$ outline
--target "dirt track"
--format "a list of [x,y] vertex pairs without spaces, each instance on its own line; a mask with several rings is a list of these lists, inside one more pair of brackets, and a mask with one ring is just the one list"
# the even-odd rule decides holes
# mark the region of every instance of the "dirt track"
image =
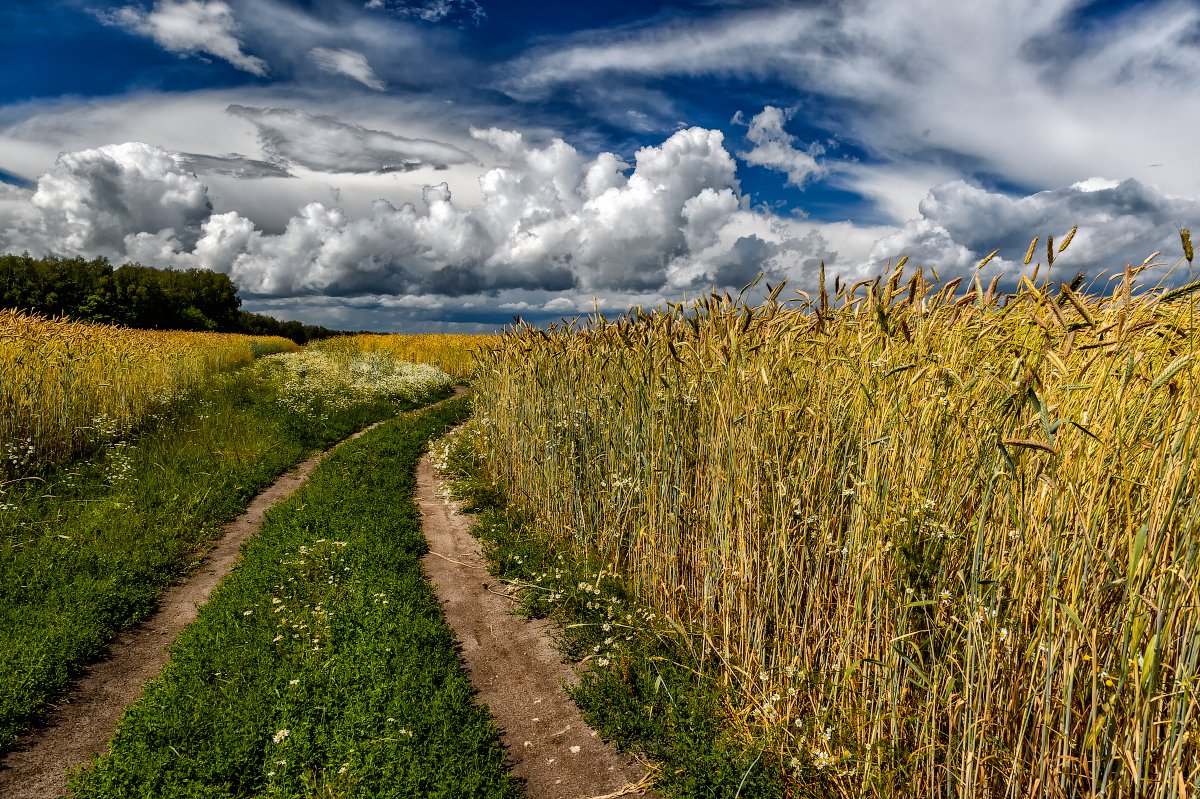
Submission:
[[513,774],[524,779],[530,799],[579,799],[583,797],[652,796],[638,788],[646,769],[619,754],[584,723],[579,710],[562,687],[578,678],[552,645],[549,622],[528,620],[511,613],[513,603],[489,575],[477,540],[470,533],[470,521],[443,495],[428,455],[418,463],[417,496],[430,553],[422,561],[434,586],[446,618],[457,634],[469,675],[503,732],[503,741],[513,762]]

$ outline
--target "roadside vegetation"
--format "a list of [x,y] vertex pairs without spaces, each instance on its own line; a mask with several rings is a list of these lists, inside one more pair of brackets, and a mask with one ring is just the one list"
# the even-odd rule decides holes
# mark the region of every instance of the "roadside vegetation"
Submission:
[[243,559],[175,644],[170,665],[123,718],[109,751],[71,785],[77,799],[161,796],[250,797],[515,797],[521,794],[506,772],[504,752],[485,709],[473,705],[473,691],[457,659],[453,638],[419,563],[426,546],[414,500],[415,466],[428,441],[467,415],[466,400],[458,399],[396,419],[347,444],[323,462],[297,495],[270,513],[262,530],[243,550]]
[[482,541],[490,569],[520,600],[519,611],[533,618],[552,618],[562,631],[558,643],[565,658],[576,664],[582,679],[570,692],[589,724],[608,740],[651,760],[653,789],[663,796],[684,798],[741,796],[768,799],[783,796],[784,779],[776,757],[762,758],[765,746],[749,740],[727,721],[730,694],[716,660],[703,654],[668,618],[639,601],[627,579],[584,550],[562,547],[508,501],[507,494],[483,470],[475,437],[482,433],[477,425],[467,425],[450,432],[432,447],[435,466],[466,510],[474,515],[473,533]]
[[[0,470],[0,493],[6,480],[33,475],[104,444],[126,437],[173,406],[189,403],[191,394],[217,375],[249,364],[262,356],[299,350],[295,343],[282,337],[216,333],[138,330],[49,318],[11,309],[0,309]],[[278,363],[294,364],[292,385],[302,392],[327,392],[329,381],[354,358],[353,375],[346,374],[348,398],[404,393],[397,384],[414,378],[395,365],[400,362],[429,364],[461,380],[470,373],[474,356],[495,338],[488,336],[362,334],[336,337],[313,345],[308,352],[320,353]]]
[[[473,383],[476,413],[468,430],[486,484],[508,500],[542,556],[522,554],[537,574],[554,573],[556,557],[593,565],[576,586],[604,609],[609,577],[676,634],[664,652],[637,660],[598,649],[590,663],[613,676],[586,681],[580,695],[631,710],[653,706],[673,682],[643,664],[679,666],[726,697],[720,714],[750,752],[796,796],[1174,796],[1195,787],[1199,771],[1200,553],[1194,540],[1200,509],[1200,344],[1195,281],[1173,291],[1138,285],[1143,264],[1094,287],[1025,278],[1015,287],[941,279],[901,262],[892,274],[811,296],[774,291],[758,306],[727,296],[544,331],[519,326],[483,355]],[[634,736],[666,721],[656,710],[653,722],[615,721]],[[538,596],[579,604],[570,591],[529,586]],[[1047,247],[1047,268],[1065,245]],[[603,692],[623,685],[628,701]]]
[[297,350],[297,346],[286,339],[229,334],[139,331],[39,317],[12,310],[0,310],[0,457],[0,480],[29,476],[106,442],[126,436],[158,413],[164,412],[217,374],[244,366],[261,355]]
[[[38,469],[46,460],[9,462],[16,475],[0,484],[0,752],[8,747],[85,664],[101,657],[109,641],[120,630],[149,615],[164,587],[198,563],[223,523],[237,516],[252,496],[301,459],[376,421],[450,394],[450,377],[432,367],[381,360],[378,355],[310,352],[278,353],[231,372],[217,371],[210,360],[226,350],[204,348],[211,336],[135,332],[35,320],[43,353],[65,351],[63,371],[75,376],[61,381],[63,405],[87,428],[87,455]],[[102,429],[95,406],[79,412],[80,398],[95,394],[99,407],[131,410],[142,396],[158,397],[165,380],[173,393]],[[24,365],[7,350],[0,367],[46,376],[55,362],[43,356],[40,369]],[[241,348],[231,357],[250,362],[250,339],[226,337]],[[57,408],[49,404],[32,417],[45,430]],[[188,363],[195,367],[183,392],[172,381]],[[26,408],[46,395],[16,394],[17,408]],[[6,406],[0,424],[11,425],[11,407]]]

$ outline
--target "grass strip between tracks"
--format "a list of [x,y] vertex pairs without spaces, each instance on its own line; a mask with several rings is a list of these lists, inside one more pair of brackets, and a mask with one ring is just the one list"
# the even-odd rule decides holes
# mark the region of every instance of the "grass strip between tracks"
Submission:
[[78,799],[136,797],[412,797],[514,797],[520,795],[504,766],[504,754],[488,713],[472,703],[474,693],[458,662],[453,635],[419,566],[426,546],[413,496],[416,462],[430,440],[467,415],[467,400],[457,399],[386,424],[344,446],[322,463],[299,493],[270,512],[260,534],[243,548],[243,560],[174,645],[171,663],[123,718],[109,751],[71,785]]

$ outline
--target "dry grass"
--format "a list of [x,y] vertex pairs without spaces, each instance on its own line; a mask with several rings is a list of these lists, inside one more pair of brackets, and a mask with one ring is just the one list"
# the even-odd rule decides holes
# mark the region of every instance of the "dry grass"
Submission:
[[145,418],[214,373],[251,362],[257,355],[297,349],[293,343],[281,338],[209,333],[142,331],[45,318],[12,310],[0,311],[0,478],[24,474],[59,462],[92,443],[123,435]]
[[748,307],[725,295],[649,313],[636,309],[612,322],[597,317],[581,329],[514,329],[483,357],[475,380],[476,434],[491,472],[555,542],[597,552],[692,635],[697,651],[716,657],[741,703],[731,712],[745,730],[777,747],[798,795],[964,797],[1185,796],[1200,787],[1197,687],[1200,653],[1200,544],[1195,537],[1200,469],[1200,335],[1191,291],[1136,291],[1137,268],[1115,276],[1102,296],[1026,281],[1012,294],[976,283],[933,283],[900,267],[890,276],[828,294]]

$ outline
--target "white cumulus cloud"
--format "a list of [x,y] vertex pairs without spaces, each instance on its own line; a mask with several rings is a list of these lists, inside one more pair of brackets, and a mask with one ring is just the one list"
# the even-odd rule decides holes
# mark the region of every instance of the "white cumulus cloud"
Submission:
[[260,76],[267,75],[267,63],[261,59],[243,52],[239,34],[239,28],[230,6],[222,0],[157,0],[149,12],[134,6],[124,6],[108,16],[111,21],[136,33],[150,37],[166,50],[184,55],[202,53],[217,57],[244,71]]
[[[792,116],[792,112],[768,105],[751,119],[746,136],[753,146],[749,151],[737,153],[747,163],[786,173],[788,185],[803,187],[808,180],[821,174],[824,170],[817,160],[826,150],[820,143],[813,143],[803,149],[796,146],[796,139],[784,129],[784,122]],[[741,122],[740,111],[733,121]]]
[[194,245],[201,225],[213,211],[205,187],[195,175],[182,168],[168,151],[142,143],[132,142],[61,154],[53,169],[41,176],[30,204],[40,213],[40,232],[47,250],[55,252],[122,255],[126,236],[143,232],[167,232],[185,249]]
[[639,294],[745,283],[764,270],[774,279],[805,276],[821,258],[838,258],[820,231],[799,230],[793,222],[750,210],[740,192],[735,165],[719,131],[693,128],[679,131],[659,145],[640,148],[630,166],[609,152],[588,158],[559,138],[539,147],[512,130],[473,130],[476,140],[502,154],[505,164],[486,171],[479,179],[481,203],[464,208],[456,204],[448,184],[426,185],[421,204],[377,201],[367,215],[354,216],[322,202],[306,203],[278,234],[266,233],[236,211],[213,214],[202,182],[182,166],[189,160],[146,144],[128,144],[66,154],[42,180],[30,204],[40,215],[40,229],[59,253],[101,253],[161,265],[208,268],[230,275],[248,294],[257,296],[466,295],[518,291],[535,292],[517,300],[541,308],[548,292]]
[[13,187],[0,191],[0,245],[64,254],[100,255],[180,268],[202,267],[230,275],[250,299],[262,302],[300,297],[358,298],[376,313],[411,308],[412,300],[382,301],[381,297],[451,299],[465,310],[473,297],[491,296],[486,305],[546,314],[656,300],[716,286],[738,288],[763,273],[772,284],[786,278],[799,288],[812,288],[821,263],[847,280],[869,276],[902,255],[947,275],[967,274],[984,254],[999,246],[1002,254],[988,268],[1015,277],[1032,233],[1062,235],[1076,223],[1081,230],[1054,268],[1067,281],[1079,270],[1100,277],[1159,248],[1178,247],[1176,226],[1200,218],[1200,202],[1171,196],[1134,180],[1089,179],[1059,189],[1014,197],[959,181],[940,184],[920,203],[920,216],[900,228],[817,223],[752,208],[740,189],[734,161],[720,132],[697,127],[678,131],[657,145],[640,148],[629,164],[610,152],[588,157],[560,138],[537,144],[518,132],[492,128],[471,131],[479,147],[492,150],[501,162],[479,176],[479,201],[460,205],[446,182],[425,186],[421,201],[397,204],[378,199],[367,214],[352,214],[329,203],[306,202],[278,232],[267,232],[237,211],[214,213],[204,183],[188,168],[189,158],[147,144],[129,143],[66,153],[40,178],[35,192]]
[[385,83],[379,79],[363,54],[349,49],[334,49],[317,46],[309,51],[309,56],[318,67],[327,72],[342,75],[357,81],[366,87],[382,92],[386,87]]

